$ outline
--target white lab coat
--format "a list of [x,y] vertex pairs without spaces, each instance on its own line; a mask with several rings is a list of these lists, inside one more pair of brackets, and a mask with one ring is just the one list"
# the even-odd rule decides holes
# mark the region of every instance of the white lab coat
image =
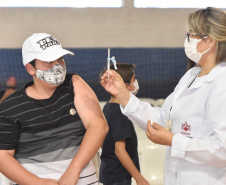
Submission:
[[[147,121],[151,119],[155,122],[164,126],[165,122],[171,119],[172,121],[172,132],[174,135],[171,148],[167,146],[165,164],[165,185],[226,185],[226,62],[222,62],[215,67],[205,78],[204,81],[193,84],[188,88],[192,81],[200,72],[200,67],[191,68],[180,80],[173,93],[168,96],[161,108],[153,107],[148,103],[142,102],[137,98],[131,94],[130,100],[125,108],[121,107],[122,112],[134,123],[144,129],[147,127]],[[152,157],[151,152],[149,157]]]

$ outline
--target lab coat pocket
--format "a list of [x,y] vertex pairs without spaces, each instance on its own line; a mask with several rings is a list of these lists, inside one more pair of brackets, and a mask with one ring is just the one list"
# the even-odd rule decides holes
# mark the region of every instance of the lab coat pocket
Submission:
[[192,118],[182,119],[181,120],[179,125],[178,123],[178,131],[179,129],[181,134],[187,136],[185,137],[194,138],[192,137],[196,138],[200,138],[201,136],[202,127],[203,119],[202,117],[190,117]]
[[197,171],[185,171],[181,173],[180,173],[178,177],[177,184],[178,185],[208,185],[208,177],[209,175],[205,173]]

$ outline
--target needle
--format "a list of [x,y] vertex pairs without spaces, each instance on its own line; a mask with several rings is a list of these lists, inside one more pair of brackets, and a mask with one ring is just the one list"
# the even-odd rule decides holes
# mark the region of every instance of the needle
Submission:
[[[107,69],[109,72],[110,68],[110,48],[108,48],[108,52],[107,65]],[[108,80],[109,78],[109,73],[108,75]]]

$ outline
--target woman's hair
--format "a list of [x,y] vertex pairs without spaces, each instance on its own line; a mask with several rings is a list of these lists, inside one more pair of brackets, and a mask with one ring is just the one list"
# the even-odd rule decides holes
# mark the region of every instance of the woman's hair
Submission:
[[[118,69],[116,70],[114,69],[114,65],[112,64],[110,65],[110,69],[112,69],[116,71],[117,71],[118,75],[119,73],[125,83],[130,83],[131,81],[131,79],[134,73],[134,69],[136,68],[136,65],[134,64],[121,63],[117,63],[117,67]],[[100,72],[99,80],[99,82],[101,77],[107,69],[106,67]]]
[[203,39],[203,38],[202,34],[206,34],[212,38],[217,41],[216,44],[216,61],[217,63],[221,62],[226,61],[226,13],[224,10],[217,8],[212,7],[208,7],[205,9],[201,9],[195,12],[190,14],[188,17],[188,25],[189,30],[191,30],[196,33]]
[[196,66],[197,66],[195,62],[188,58],[187,71]]

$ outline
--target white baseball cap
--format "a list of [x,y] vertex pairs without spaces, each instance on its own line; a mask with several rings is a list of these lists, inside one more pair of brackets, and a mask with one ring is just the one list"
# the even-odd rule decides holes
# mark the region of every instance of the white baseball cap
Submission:
[[67,54],[74,55],[74,53],[62,48],[62,46],[60,42],[54,37],[53,36],[46,33],[34,33],[34,34],[26,39],[22,47],[22,52],[23,62],[24,66],[28,63],[34,60],[34,59],[38,59],[46,62],[50,62],[55,60]]

